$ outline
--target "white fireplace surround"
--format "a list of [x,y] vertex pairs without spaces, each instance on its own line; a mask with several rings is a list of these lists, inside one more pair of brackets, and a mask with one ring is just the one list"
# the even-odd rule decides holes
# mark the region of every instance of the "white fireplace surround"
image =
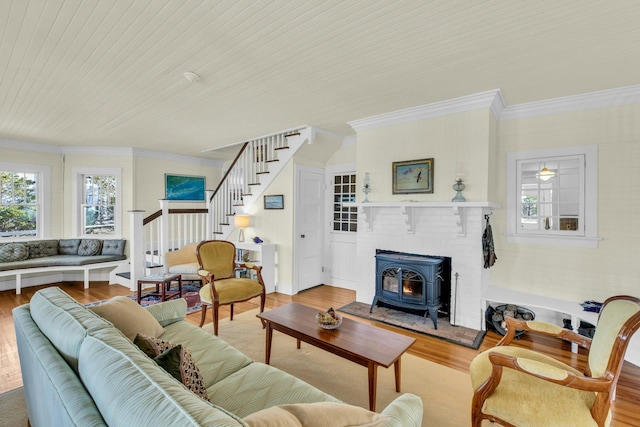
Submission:
[[375,259],[376,249],[382,248],[386,250],[437,256],[451,257],[451,324],[477,329],[482,329],[481,314],[481,296],[489,285],[489,269],[484,269],[482,238],[485,227],[485,215],[491,214],[492,210],[501,208],[497,204],[488,202],[376,202],[374,203],[349,203],[348,206],[358,206],[357,261],[358,278],[356,284],[356,300],[370,305],[375,295]]

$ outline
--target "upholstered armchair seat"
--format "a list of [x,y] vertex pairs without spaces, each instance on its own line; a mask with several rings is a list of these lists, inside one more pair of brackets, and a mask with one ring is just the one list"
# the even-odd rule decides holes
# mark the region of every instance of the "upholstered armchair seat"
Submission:
[[[510,369],[503,369],[500,387],[484,401],[483,412],[490,414],[500,414],[500,418],[516,426],[598,426],[589,412],[596,398],[596,392],[579,390],[549,382],[530,375]],[[496,353],[517,358],[518,363],[529,370],[548,377],[562,379],[569,372],[581,377],[582,373],[572,367],[540,353],[523,348],[507,346],[493,348],[482,353],[473,360],[470,369],[472,385],[475,391],[492,375],[492,365],[488,354]],[[571,410],[578,407],[581,410]]]
[[[215,283],[218,296],[218,300],[221,305],[228,304],[233,302],[246,300],[261,295],[263,289],[257,281],[245,278],[232,278],[230,279],[217,280]],[[207,284],[200,289],[200,300],[212,305],[210,284]]]

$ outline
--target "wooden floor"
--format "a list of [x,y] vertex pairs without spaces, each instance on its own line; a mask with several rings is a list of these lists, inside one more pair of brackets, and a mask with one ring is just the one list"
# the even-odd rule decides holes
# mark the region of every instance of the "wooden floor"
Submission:
[[[15,291],[0,291],[0,393],[16,388],[22,385],[11,311],[14,307],[28,302],[35,291],[43,287],[23,288],[23,295],[15,295]],[[410,332],[375,322],[377,326],[397,331],[416,338],[416,343],[410,348],[409,353],[463,372],[468,372],[469,363],[478,352],[493,347],[501,337],[496,333],[488,332],[479,350],[474,350],[423,335]],[[635,427],[640,426],[640,368],[625,362],[617,389],[617,399],[614,403],[613,412],[613,426],[624,426]],[[274,308],[294,301],[323,310],[333,307],[337,309],[355,300],[355,292],[331,286],[320,286],[292,296],[274,293],[267,296],[266,308]],[[87,303],[102,300],[118,295],[128,295],[132,293],[130,289],[117,285],[111,285],[101,282],[92,282],[90,289],[84,290],[81,282],[65,282],[56,285],[82,303]],[[516,344],[541,351],[575,366],[582,367],[586,362],[586,356],[582,352],[576,355],[570,352],[570,346],[566,343],[544,338],[536,337],[534,341],[528,334],[524,334]],[[253,300],[245,303],[237,304],[235,308],[236,314],[258,308],[258,302]],[[200,319],[200,312],[187,316],[187,320],[198,326]],[[230,316],[225,306],[221,311],[221,319]],[[211,321],[211,315],[209,310],[207,322]]]

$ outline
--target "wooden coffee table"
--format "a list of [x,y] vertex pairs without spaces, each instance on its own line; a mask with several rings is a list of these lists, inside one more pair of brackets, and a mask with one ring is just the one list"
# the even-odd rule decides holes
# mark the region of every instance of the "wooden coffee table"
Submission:
[[[154,296],[160,297],[161,301],[166,301],[177,296],[177,297],[182,298],[182,281],[181,274],[165,274],[159,273],[139,278],[137,282],[137,302],[140,303],[143,298]],[[143,297],[142,294],[142,290],[143,284],[155,284],[155,292],[152,292]],[[178,281],[178,288],[175,292],[170,290],[170,286],[173,281]]]
[[368,368],[369,392],[369,409],[375,412],[376,400],[377,367],[382,366],[386,368],[394,364],[396,392],[400,392],[401,372],[401,357],[416,339],[364,323],[345,318],[339,328],[334,330],[327,330],[320,327],[314,316],[321,310],[293,303],[257,315],[266,325],[266,338],[265,363],[269,365],[271,349],[273,330],[279,331],[297,339],[298,349],[302,341],[332,353]]

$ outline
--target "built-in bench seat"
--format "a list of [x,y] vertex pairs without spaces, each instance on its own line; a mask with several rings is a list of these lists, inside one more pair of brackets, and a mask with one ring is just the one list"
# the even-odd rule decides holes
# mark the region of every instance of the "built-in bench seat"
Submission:
[[8,277],[15,276],[16,284],[16,294],[20,294],[22,285],[22,275],[66,271],[84,271],[84,288],[89,288],[89,271],[93,270],[119,266],[127,259],[124,253],[125,239],[53,239],[18,242],[0,243],[0,277]]

